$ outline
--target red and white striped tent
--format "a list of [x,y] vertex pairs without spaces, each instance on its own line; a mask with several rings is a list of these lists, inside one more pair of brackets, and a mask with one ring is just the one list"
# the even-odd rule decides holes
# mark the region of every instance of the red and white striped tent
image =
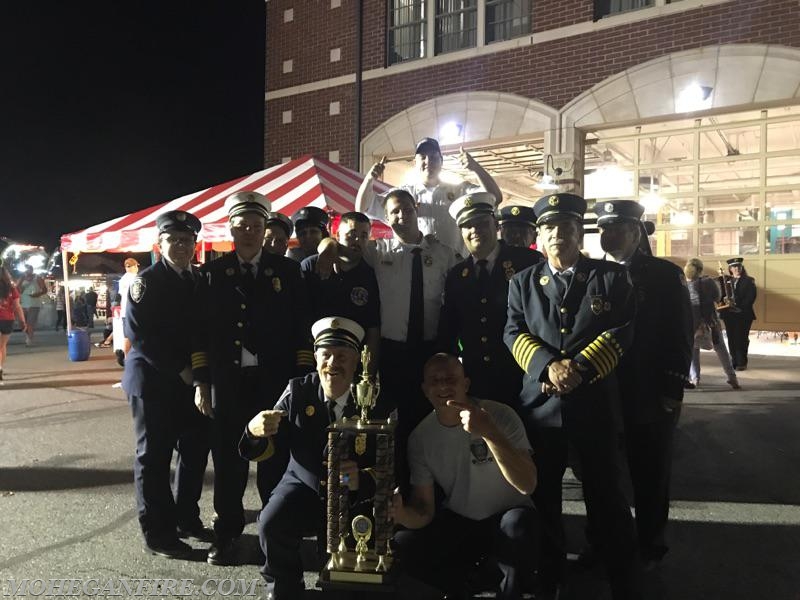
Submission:
[[[304,206],[317,206],[338,214],[353,210],[355,197],[363,178],[359,173],[324,159],[307,155],[288,162],[154,206],[72,233],[61,235],[61,252],[150,252],[157,241],[156,218],[159,214],[172,210],[182,210],[192,213],[201,220],[203,227],[198,240],[207,249],[230,250],[230,238],[227,225],[227,214],[224,208],[224,200],[234,192],[242,190],[261,192],[271,200],[273,210],[290,216]],[[392,234],[387,227],[376,222],[373,233],[377,238]],[[376,191],[384,192],[390,187],[378,181],[375,186]]]

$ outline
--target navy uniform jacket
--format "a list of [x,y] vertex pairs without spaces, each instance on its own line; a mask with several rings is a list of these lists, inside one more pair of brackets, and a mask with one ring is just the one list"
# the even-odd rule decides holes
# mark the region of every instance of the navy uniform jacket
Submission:
[[[239,373],[244,329],[248,324],[255,343],[259,366],[268,389],[274,390],[274,397],[263,398],[264,408],[271,407],[289,379],[313,367],[313,357],[307,294],[298,263],[284,257],[273,255],[263,251],[257,268],[253,297],[248,299],[243,290],[243,275],[235,252],[229,253],[205,265],[203,269],[208,281],[208,297],[206,305],[205,342],[210,366],[214,411],[230,410],[224,403],[235,400],[240,380]],[[255,302],[256,308],[248,313],[248,302]]]
[[[522,415],[526,421],[540,426],[559,427],[566,421],[590,421],[601,418],[607,422],[617,395],[614,372],[620,358],[631,343],[635,306],[631,281],[624,265],[580,257],[576,264],[571,284],[563,300],[546,261],[533,266],[514,276],[509,284],[508,315],[504,340],[517,362],[524,369],[523,388],[520,396]],[[588,369],[583,374],[583,383],[566,396],[547,395],[541,392],[541,383],[547,380],[547,368],[552,361],[570,358]]]
[[[128,396],[142,396],[158,392],[165,385],[181,385],[179,373],[193,362],[192,352],[199,347],[201,333],[196,326],[195,320],[205,282],[197,269],[192,268],[193,281],[185,281],[163,259],[138,273],[130,286],[125,319],[125,335],[131,342],[131,349],[126,358],[122,386]],[[201,371],[203,362],[195,360]]]
[[[245,431],[240,441],[239,452],[242,457],[254,461],[266,460],[274,457],[278,458],[284,454],[277,450],[289,449],[289,462],[281,483],[302,483],[317,493],[327,480],[327,452],[328,434],[327,429],[331,422],[327,404],[318,374],[314,372],[302,378],[292,379],[278,402],[275,406],[275,410],[285,410],[289,415],[283,418],[277,434],[271,438],[255,438]],[[369,485],[370,478],[362,475],[358,496],[363,497],[370,496],[374,491],[374,486]],[[366,454],[364,460],[369,461],[370,457]],[[358,457],[350,457],[354,460]]]
[[[508,282],[517,273],[543,260],[542,254],[537,251],[509,246],[500,240],[500,249],[490,274],[490,293],[485,297],[480,294],[477,277],[477,268],[472,256],[454,266],[449,272],[446,279],[443,305],[439,322],[438,341],[441,350],[454,355],[461,355],[466,373],[471,382],[470,395],[506,403],[516,408],[522,384],[522,373],[512,355],[503,342],[503,335],[507,316]],[[459,353],[459,340],[462,348]]]
[[684,383],[688,375],[693,343],[693,331],[691,306],[683,273],[679,267],[665,260],[645,255],[637,250],[628,265],[635,292],[636,306],[635,330],[632,345],[621,359],[617,370],[624,414],[627,422],[643,424],[654,422],[665,415],[662,403],[663,396],[680,402],[683,398]]
[[332,315],[344,317],[354,320],[366,330],[373,327],[380,327],[380,296],[375,272],[363,259],[351,270],[339,272],[332,272],[328,279],[322,280],[315,271],[319,255],[314,255],[303,260],[301,264],[301,269],[309,295],[313,321]]
[[755,314],[753,308],[754,303],[756,299],[757,293],[754,277],[746,276],[741,276],[734,287],[734,298],[739,312],[728,315],[729,311],[721,311],[722,316],[725,317],[734,315],[739,318],[746,318],[751,320],[755,320]]

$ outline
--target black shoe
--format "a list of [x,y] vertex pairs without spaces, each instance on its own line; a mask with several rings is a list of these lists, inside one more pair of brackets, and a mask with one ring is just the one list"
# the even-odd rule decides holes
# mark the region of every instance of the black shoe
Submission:
[[189,526],[178,526],[177,531],[178,538],[189,538],[204,542],[212,542],[214,539],[214,534],[212,530],[203,526],[202,522],[197,522],[199,523]]
[[220,538],[212,544],[208,551],[207,560],[208,564],[223,566],[236,565],[236,547],[235,540],[230,538]]
[[739,366],[735,367],[735,370],[738,371],[744,371],[748,368],[747,367],[746,365],[741,365],[743,366]]
[[685,381],[683,387],[686,389],[694,389],[696,388],[696,384],[690,381]]
[[125,354],[123,350],[116,350],[115,352],[116,360],[120,367],[124,367],[125,363]]
[[172,558],[186,558],[192,553],[192,547],[176,538],[165,540],[146,540],[144,550],[152,554]]

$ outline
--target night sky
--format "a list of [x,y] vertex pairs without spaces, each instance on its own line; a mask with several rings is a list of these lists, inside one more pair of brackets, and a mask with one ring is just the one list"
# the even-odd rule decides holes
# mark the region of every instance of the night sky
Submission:
[[0,235],[22,242],[31,241],[55,248],[61,235],[246,174],[263,167],[265,0],[230,0],[213,3],[164,0],[142,2],[27,0],[17,3],[4,3],[0,11],[0,220]]

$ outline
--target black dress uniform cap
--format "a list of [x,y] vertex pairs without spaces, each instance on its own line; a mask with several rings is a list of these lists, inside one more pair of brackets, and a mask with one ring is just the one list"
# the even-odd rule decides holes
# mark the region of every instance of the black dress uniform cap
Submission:
[[287,237],[291,236],[294,229],[294,226],[290,218],[280,212],[268,212],[266,222],[267,226],[274,224],[278,225],[285,230]]
[[449,213],[456,222],[457,226],[462,226],[470,220],[485,214],[494,214],[496,202],[495,196],[488,192],[473,192],[458,198],[452,202],[449,208]]
[[732,266],[741,266],[743,263],[743,257],[736,257],[738,258],[733,258],[729,259],[726,261],[729,267]]
[[586,201],[581,197],[574,194],[566,193],[558,193],[544,196],[537,200],[534,205],[533,209],[537,218],[537,225],[553,220],[567,217],[582,221],[587,205]]
[[419,154],[426,155],[432,153],[441,155],[441,151],[440,146],[438,140],[429,137],[425,137],[418,142],[415,148],[415,154]]
[[264,195],[254,191],[239,191],[229,196],[224,203],[227,210],[229,219],[245,213],[255,213],[261,215],[266,219],[271,209],[271,203]]
[[496,216],[499,224],[508,223],[518,223],[536,226],[536,218],[535,213],[532,207],[517,205],[505,206],[498,210]]
[[331,347],[342,346],[352,348],[360,352],[360,347],[366,331],[356,322],[347,318],[334,316],[323,318],[315,322],[312,326],[312,334],[314,338],[314,347]]
[[193,215],[187,212],[179,210],[174,210],[159,215],[156,219],[156,224],[159,234],[169,231],[179,231],[192,233],[195,237],[201,231],[202,225],[199,219]]
[[329,218],[327,213],[319,207],[311,206],[307,206],[297,211],[292,215],[291,220],[294,222],[295,228],[299,228],[303,224],[307,222],[311,225],[315,226],[321,229],[323,233],[327,233],[327,226],[329,222]]
[[636,201],[630,200],[611,200],[597,202],[595,206],[595,212],[597,215],[597,225],[601,226],[609,224],[625,222],[640,222],[642,216],[644,212],[644,207]]

